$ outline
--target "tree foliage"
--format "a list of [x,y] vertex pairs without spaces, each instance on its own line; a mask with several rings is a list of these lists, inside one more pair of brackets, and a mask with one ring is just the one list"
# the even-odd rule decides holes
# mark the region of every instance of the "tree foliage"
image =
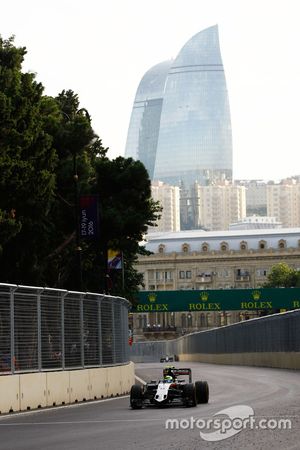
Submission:
[[271,270],[267,277],[267,281],[263,287],[283,287],[287,288],[292,287],[300,287],[300,272],[289,266],[285,263],[279,263],[274,265]]
[[44,121],[49,120],[44,116],[43,101],[43,88],[41,84],[36,82],[34,74],[20,72],[26,49],[13,47],[13,39],[5,40],[0,39],[0,178],[1,220],[0,224],[1,236],[5,236],[1,243],[3,264],[1,266],[3,281],[18,282],[29,282],[39,275],[39,255],[45,243],[42,238],[46,230],[46,219],[50,211],[55,187],[55,170],[57,163],[57,156],[52,144],[52,137],[45,130]]
[[[107,156],[107,150],[92,129],[91,118],[87,110],[80,107],[79,96],[69,89],[63,91],[55,97],[45,96],[42,84],[37,82],[33,73],[22,73],[22,64],[27,50],[15,47],[13,38],[4,41],[0,36],[0,260],[1,282],[35,285],[42,285],[70,289],[78,289],[78,255],[82,260],[83,290],[104,291],[133,298],[138,286],[142,281],[142,276],[133,269],[138,253],[146,251],[139,245],[148,226],[154,224],[160,212],[160,206],[151,199],[151,184],[146,170],[143,164],[130,158],[119,157],[111,161]],[[76,205],[81,194],[98,194],[100,210],[100,239],[93,241],[80,240],[81,253],[76,238],[76,224],[77,218]],[[107,272],[107,252],[109,248],[121,250],[124,257],[124,271]]]
[[[124,258],[127,291],[127,295],[133,298],[137,286],[142,283],[142,276],[132,268],[138,254],[146,251],[140,244],[143,239],[149,225],[154,225],[161,210],[158,202],[154,202],[151,196],[151,182],[144,166],[140,161],[135,161],[131,158],[119,157],[113,160],[103,157],[95,161],[96,182],[95,191],[99,196],[100,210],[100,232],[101,236],[100,243],[103,262],[101,267],[106,270],[107,251],[109,248],[122,251]],[[121,271],[114,271],[110,273],[111,282],[110,291],[114,293],[122,291],[121,276]]]

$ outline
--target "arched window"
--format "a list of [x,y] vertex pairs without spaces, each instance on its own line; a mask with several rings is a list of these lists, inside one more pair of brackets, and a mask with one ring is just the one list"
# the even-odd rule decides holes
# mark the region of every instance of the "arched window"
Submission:
[[223,241],[220,245],[221,252],[222,251],[227,251],[228,249],[228,243]]
[[184,253],[188,253],[189,251],[189,245],[186,243],[185,242],[182,246],[182,250]]
[[203,252],[208,252],[209,250],[209,244],[205,242],[205,243],[202,244],[202,248],[201,246]]
[[209,327],[213,325],[213,318],[211,313],[207,313],[206,317],[207,323],[207,327]]
[[207,324],[206,317],[204,313],[201,313],[200,318],[200,327],[206,327]]
[[140,315],[138,317],[138,328],[143,328],[143,322],[144,324],[143,320],[143,317],[144,316]]
[[164,244],[160,244],[158,248],[158,252],[160,253],[164,253],[165,249],[165,245]]
[[280,239],[282,240],[279,240],[278,245],[279,249],[285,249],[286,247],[286,241],[284,239]]
[[240,250],[247,250],[248,246],[247,242],[245,241],[241,241],[240,244]]
[[260,240],[259,243],[259,249],[265,249],[267,246],[267,244],[265,240]]

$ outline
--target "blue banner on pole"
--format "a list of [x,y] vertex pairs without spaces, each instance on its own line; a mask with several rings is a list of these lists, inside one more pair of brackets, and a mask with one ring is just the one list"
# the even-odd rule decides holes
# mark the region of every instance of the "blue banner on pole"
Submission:
[[98,223],[98,195],[84,195],[80,197],[80,237],[90,239],[96,238],[98,235],[99,224]]

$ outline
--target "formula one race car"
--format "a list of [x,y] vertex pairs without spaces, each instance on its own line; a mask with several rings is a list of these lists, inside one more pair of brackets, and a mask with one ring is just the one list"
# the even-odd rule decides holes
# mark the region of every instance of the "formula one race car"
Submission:
[[[144,386],[142,386],[136,384],[132,386],[130,394],[130,405],[132,409],[141,409],[144,405],[165,406],[172,405],[195,406],[199,403],[208,403],[209,397],[209,389],[207,381],[197,381],[192,384],[192,376],[190,368],[182,368],[168,367],[163,370],[164,379],[157,381],[151,381]],[[179,379],[178,376],[188,376],[188,382],[184,379]]]
[[164,356],[160,358],[160,362],[173,362],[174,360],[174,356],[170,356],[166,355],[168,356]]

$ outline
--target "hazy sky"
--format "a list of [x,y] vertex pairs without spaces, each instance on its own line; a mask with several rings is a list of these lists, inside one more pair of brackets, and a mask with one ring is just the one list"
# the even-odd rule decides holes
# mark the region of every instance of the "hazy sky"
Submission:
[[234,178],[278,179],[300,173],[300,0],[294,0],[73,0],[11,0],[2,2],[0,16],[0,33],[3,39],[15,34],[17,45],[26,46],[28,52],[22,69],[37,73],[37,79],[44,85],[46,94],[55,96],[64,89],[71,89],[78,94],[81,102],[80,106],[86,108],[91,114],[93,127],[105,146],[110,148],[109,154],[111,158],[124,154],[128,127],[135,93],[141,78],[148,69],[159,62],[176,57],[183,46],[193,35],[210,26],[218,24],[221,50],[229,95],[232,123],[234,163]]

